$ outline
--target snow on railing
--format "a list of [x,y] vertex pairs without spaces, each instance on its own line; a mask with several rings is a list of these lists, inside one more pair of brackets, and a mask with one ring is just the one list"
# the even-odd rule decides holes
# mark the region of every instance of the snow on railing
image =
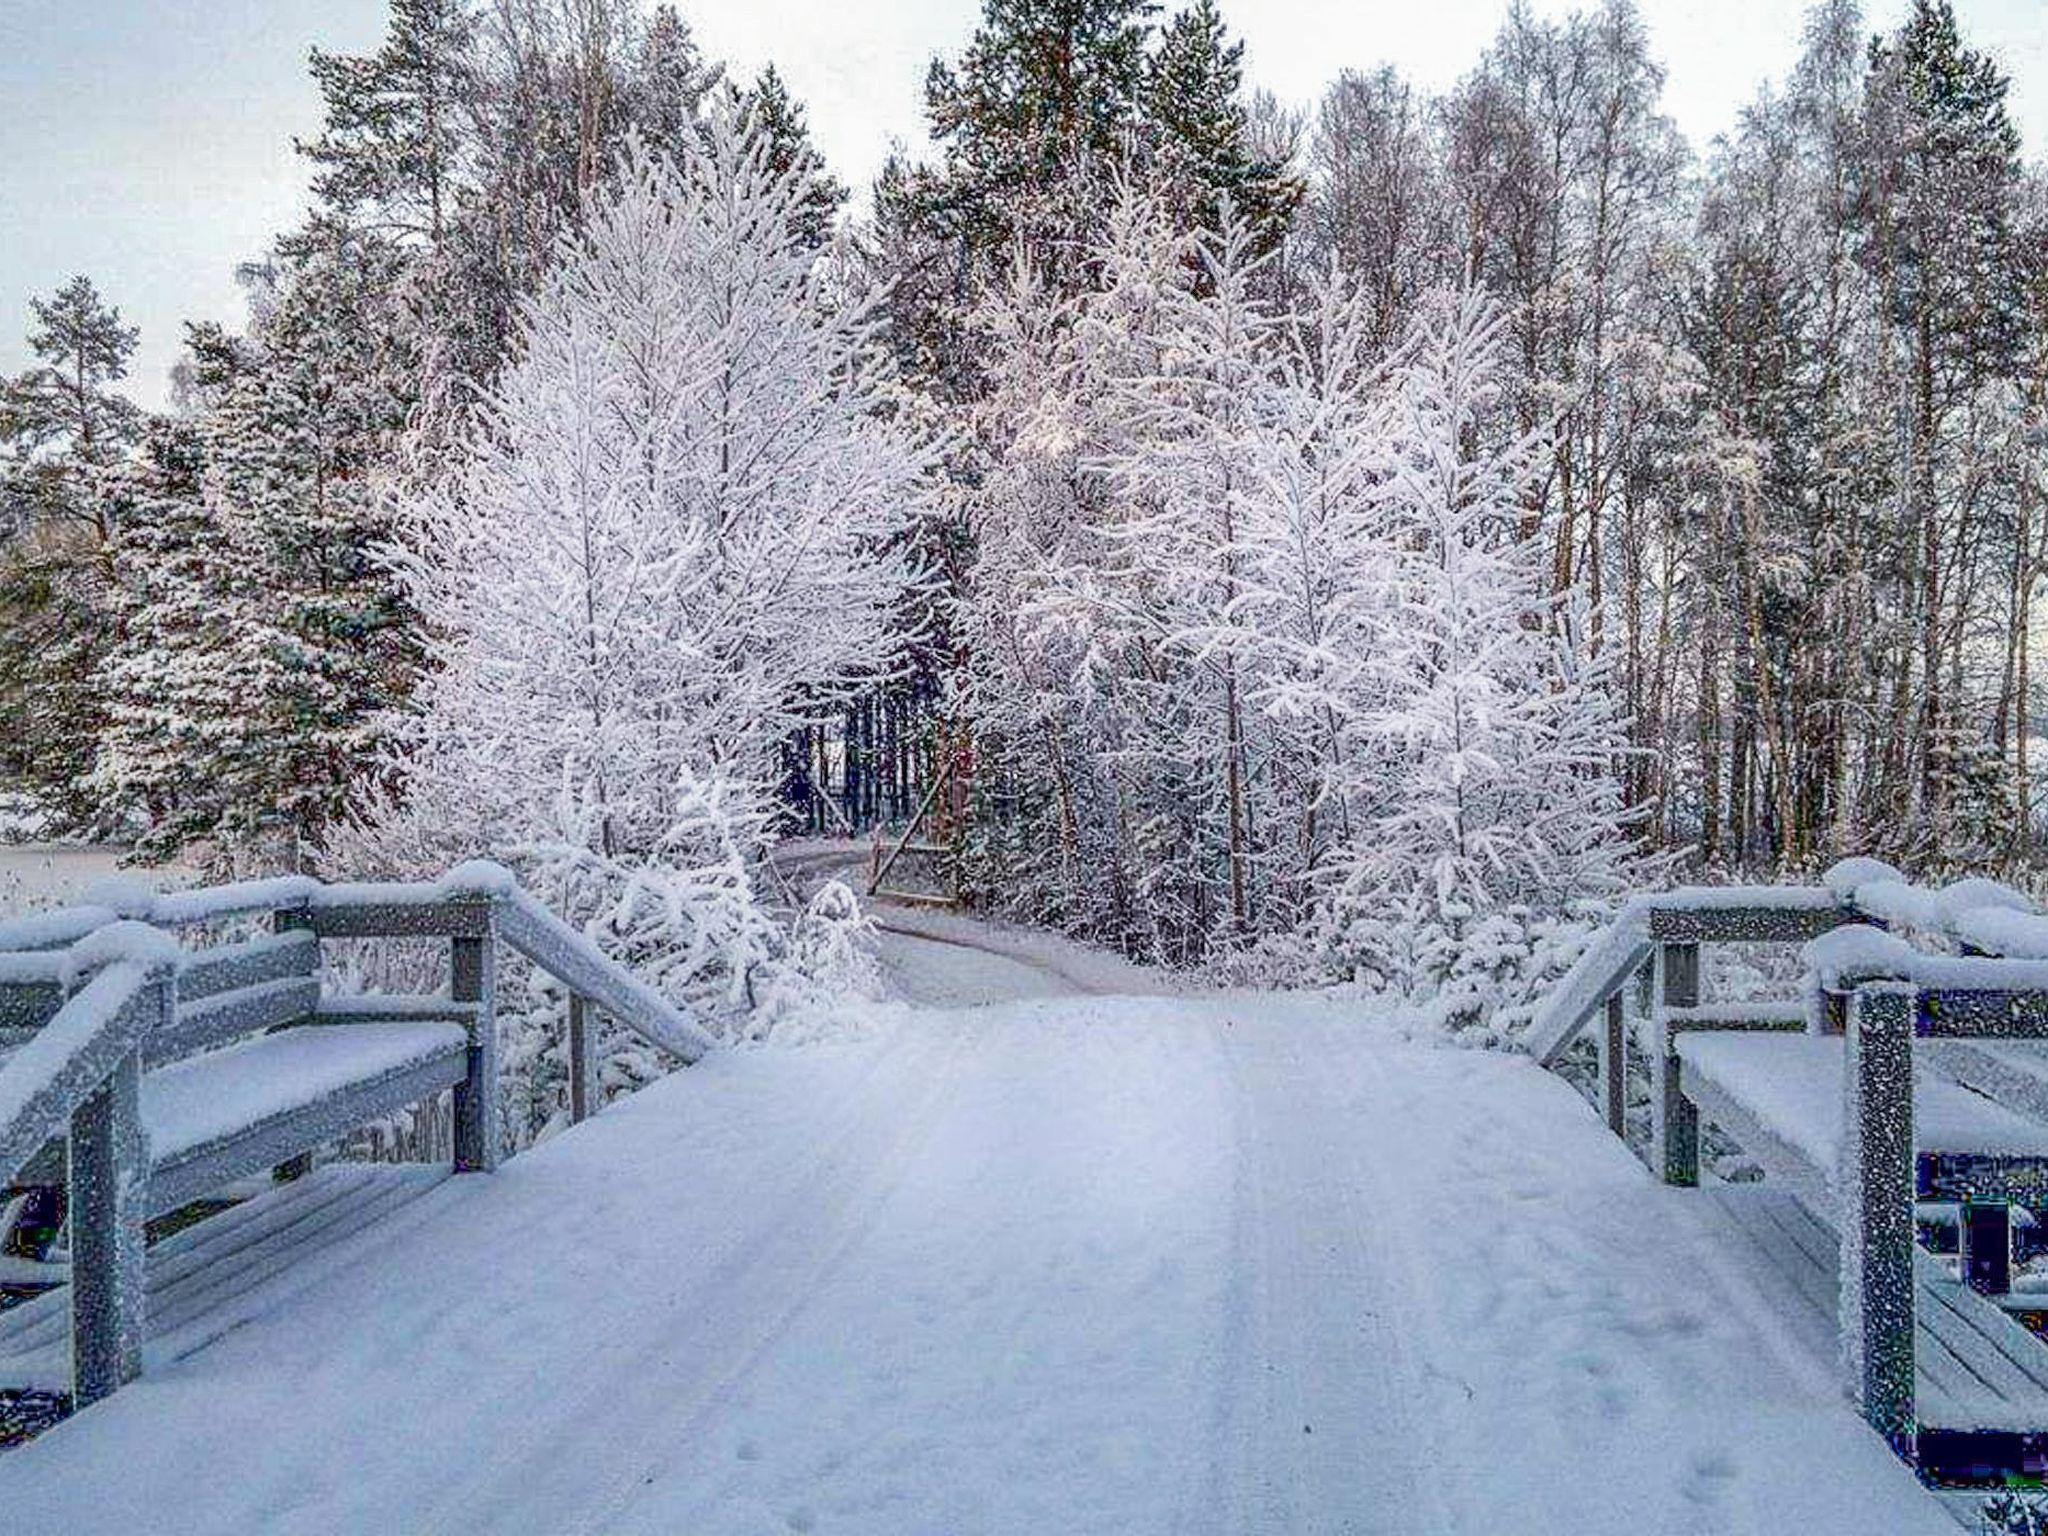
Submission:
[[[1830,988],[1855,972],[1913,978],[1925,974],[1933,986],[2031,987],[2019,971],[1976,971],[1913,948],[1902,935],[1913,934],[2005,961],[2048,960],[2048,920],[2025,895],[1995,880],[1968,877],[1934,889],[1915,886],[1883,861],[1860,857],[1842,860],[1828,870],[1818,886],[1689,886],[1633,898],[1590,944],[1541,1006],[1524,1038],[1524,1046],[1542,1065],[1552,1065],[1601,1008],[1651,956],[1657,915],[1726,918],[1748,912],[1785,915],[1839,913],[1843,926],[1807,942],[1809,968]],[[1758,929],[1755,938],[1783,937]]]
[[457,904],[488,906],[492,928],[514,949],[650,1043],[690,1064],[715,1047],[715,1039],[686,1011],[669,1002],[524,890],[511,870],[493,862],[478,860],[461,863],[433,881],[327,883],[311,877],[294,875],[158,894],[139,887],[121,891],[98,904],[61,910],[0,923],[0,984],[67,984],[79,967],[65,965],[60,953],[111,929],[194,925],[262,912],[296,910],[327,915],[379,913],[401,927],[408,913],[425,914]]
[[1551,1066],[1597,1009],[1626,984],[1648,958],[1652,948],[1648,930],[1649,903],[1640,898],[1627,904],[1609,927],[1593,939],[1539,1008],[1523,1043],[1541,1065]]

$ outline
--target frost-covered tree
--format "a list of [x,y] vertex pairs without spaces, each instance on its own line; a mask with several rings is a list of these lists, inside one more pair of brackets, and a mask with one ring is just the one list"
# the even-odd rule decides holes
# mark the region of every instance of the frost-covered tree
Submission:
[[1246,675],[1259,640],[1245,614],[1248,506],[1263,490],[1250,471],[1268,423],[1274,320],[1255,295],[1257,230],[1226,197],[1215,233],[1200,231],[1187,245],[1195,282],[1165,289],[1160,304],[1157,364],[1120,379],[1114,407],[1120,429],[1104,463],[1127,508],[1115,531],[1126,548],[1127,571],[1118,603],[1131,645],[1152,653],[1160,676],[1144,712],[1160,772],[1175,783],[1186,820],[1177,839],[1189,863],[1185,874],[1195,922],[1246,932],[1257,897],[1249,794],[1253,751],[1247,732]]
[[773,139],[730,96],[674,162],[635,146],[521,314],[516,361],[475,413],[456,465],[404,509],[395,566],[431,637],[432,669],[404,733],[405,794],[374,830],[393,860],[430,862],[482,842],[522,861],[599,937],[628,953],[663,948],[661,978],[674,995],[727,1017],[745,1011],[755,968],[772,957],[773,934],[750,884],[780,741],[834,695],[889,672],[901,641],[888,619],[914,574],[901,552],[901,535],[923,506],[936,447],[904,411],[875,332],[874,297],[846,291],[837,252],[812,243],[810,167],[775,163]]
[[1610,897],[1622,887],[1628,843],[1615,770],[1623,746],[1607,692],[1579,637],[1583,615],[1549,589],[1540,541],[1525,528],[1519,513],[1548,446],[1541,436],[1500,432],[1502,310],[1471,290],[1438,298],[1421,313],[1395,392],[1380,502],[1396,572],[1381,650],[1370,662],[1378,701],[1364,726],[1388,750],[1385,777],[1362,802],[1359,835],[1334,864],[1340,875],[1328,914],[1334,941],[1363,972],[1398,985],[1427,987],[1450,1017],[1491,1010],[1494,985],[1527,960],[1530,919],[1559,913],[1572,901]]

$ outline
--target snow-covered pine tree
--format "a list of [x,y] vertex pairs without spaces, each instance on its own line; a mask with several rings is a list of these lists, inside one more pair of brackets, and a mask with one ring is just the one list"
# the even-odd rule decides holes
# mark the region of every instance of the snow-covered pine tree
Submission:
[[1188,225],[1219,230],[1222,200],[1230,199],[1261,250],[1269,250],[1281,239],[1305,188],[1288,174],[1285,166],[1261,160],[1254,148],[1249,107],[1244,97],[1243,42],[1231,40],[1215,0],[1196,0],[1163,27],[1158,45],[1148,61],[1144,97],[1149,134],[1178,219]]
[[518,861],[614,953],[651,962],[672,995],[729,1024],[748,1014],[780,943],[751,886],[779,744],[812,711],[889,670],[901,640],[887,619],[914,572],[900,553],[900,535],[922,508],[938,449],[903,411],[875,333],[873,297],[845,291],[836,254],[811,243],[808,167],[773,167],[773,144],[729,94],[674,163],[630,146],[611,190],[593,194],[582,235],[564,243],[550,276],[521,312],[517,357],[473,419],[456,466],[404,509],[396,567],[431,636],[433,667],[403,734],[404,800],[388,804],[359,839],[392,866],[432,865],[482,844]]
[[1629,843],[1615,771],[1624,747],[1604,678],[1577,641],[1584,615],[1548,591],[1543,549],[1519,518],[1545,446],[1541,437],[1502,434],[1497,417],[1503,312],[1491,298],[1471,290],[1439,294],[1419,315],[1394,400],[1380,508],[1397,567],[1385,646],[1370,660],[1379,700],[1364,727],[1388,749],[1388,772],[1362,805],[1358,836],[1342,857],[1327,917],[1339,960],[1366,976],[1429,995],[1444,1019],[1470,1023],[1519,1005],[1513,981],[1526,973],[1537,925],[1576,901],[1612,896],[1625,884]]
[[180,665],[199,673],[225,668],[235,679],[234,710],[207,738],[219,756],[191,764],[224,815],[212,834],[218,857],[231,862],[296,863],[331,827],[377,741],[375,722],[408,693],[417,661],[411,617],[397,584],[375,557],[391,528],[384,470],[405,418],[411,383],[407,328],[390,316],[403,264],[393,245],[318,218],[291,243],[274,305],[255,330],[249,357],[208,422],[204,497],[222,549],[213,554],[217,624],[180,639]]
[[152,427],[139,457],[120,472],[120,530],[113,547],[116,638],[95,679],[108,713],[89,785],[93,795],[108,807],[117,824],[134,829],[138,853],[150,860],[166,859],[217,833],[226,817],[225,795],[252,777],[243,758],[258,745],[244,726],[244,672],[235,663],[235,617],[252,586],[247,572],[235,569],[236,546],[224,536],[203,493],[207,436],[195,422],[166,420]]
[[103,715],[94,677],[108,649],[112,546],[120,523],[116,469],[141,437],[145,415],[115,388],[124,377],[139,335],[81,274],[45,300],[30,301],[35,324],[27,339],[36,365],[0,383],[0,744],[0,778],[28,794],[54,826],[93,835],[107,830],[100,807],[86,789]]

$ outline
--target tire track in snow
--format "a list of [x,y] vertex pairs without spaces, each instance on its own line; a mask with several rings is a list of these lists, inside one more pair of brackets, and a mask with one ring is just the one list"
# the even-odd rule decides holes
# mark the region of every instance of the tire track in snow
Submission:
[[[1401,1243],[1386,1229],[1384,1198],[1371,1195],[1398,1184],[1404,1170],[1368,1157],[1333,1087],[1330,1044],[1347,1044],[1299,1027],[1240,1029],[1223,1027],[1235,1094],[1237,1249],[1227,1357],[1213,1450],[1209,1529],[1221,1536],[1244,1532],[1357,1533],[1361,1536],[1436,1536],[1459,1529],[1442,1503],[1439,1480],[1417,1458],[1418,1447],[1442,1448],[1428,1407],[1440,1388],[1417,1362],[1418,1347],[1408,1332],[1415,1276],[1404,1271]],[[1312,1032],[1321,1048],[1313,1061],[1304,1047]]]
[[[759,1204],[745,1216],[749,1229],[728,1255],[690,1278],[670,1311],[675,1322],[663,1338],[641,1341],[631,1371],[596,1372],[571,1406],[533,1415],[480,1466],[472,1465],[412,1530],[461,1536],[477,1531],[554,1533],[600,1529],[627,1504],[651,1470],[675,1460],[686,1438],[798,1314],[821,1279],[859,1242],[880,1203],[934,1122],[970,1048],[964,1035],[917,1035],[882,1054],[828,1137],[761,1179]],[[601,1466],[550,1454],[563,1430],[583,1448],[600,1447]],[[616,1426],[607,1437],[590,1433],[596,1422]],[[579,1508],[586,1513],[565,1521],[561,1511]]]

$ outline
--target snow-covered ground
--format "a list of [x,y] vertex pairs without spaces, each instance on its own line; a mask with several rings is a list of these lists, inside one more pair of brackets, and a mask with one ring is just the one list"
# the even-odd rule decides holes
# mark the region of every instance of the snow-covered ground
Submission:
[[1564,1084],[1516,1058],[1411,1045],[1345,1007],[1297,998],[1089,995],[1018,935],[886,912],[897,991],[939,1005],[872,1008],[842,1042],[726,1052],[485,1176],[446,1183],[258,1320],[0,1460],[8,1532],[335,1532],[929,1533],[1385,1532],[1390,1536],[1813,1532],[1844,1536],[1953,1536],[1955,1527],[1843,1404],[1825,1344],[1787,1330],[1778,1298],[1698,1195],[1657,1187]]

